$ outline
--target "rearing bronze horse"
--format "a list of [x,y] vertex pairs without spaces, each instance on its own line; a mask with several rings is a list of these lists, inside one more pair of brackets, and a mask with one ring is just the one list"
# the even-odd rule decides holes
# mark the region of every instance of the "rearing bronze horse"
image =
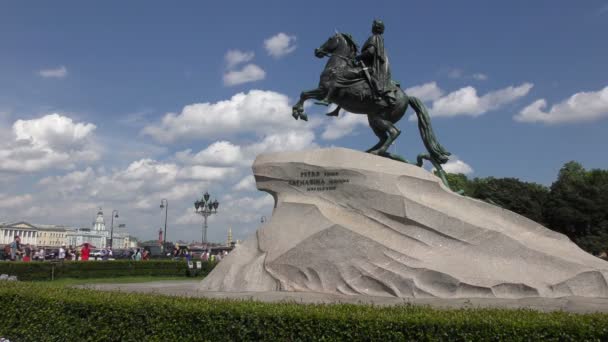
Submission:
[[413,108],[417,115],[420,134],[428,153],[417,155],[417,165],[422,166],[424,159],[429,160],[438,172],[445,185],[449,187],[444,171],[441,165],[447,162],[450,154],[437,140],[433,131],[427,109],[420,99],[408,96],[397,84],[392,83],[392,89],[395,101],[391,104],[376,100],[367,80],[361,76],[361,67],[355,66],[354,59],[357,53],[357,46],[350,35],[342,33],[337,33],[331,37],[319,48],[315,50],[316,57],[321,58],[326,56],[330,57],[320,77],[319,88],[302,92],[299,101],[292,107],[292,114],[295,119],[308,120],[303,105],[306,100],[312,99],[321,100],[326,98],[340,107],[351,113],[367,115],[370,126],[379,139],[378,143],[366,151],[370,153],[409,163],[407,160],[398,155],[389,153],[388,149],[401,133],[395,125],[404,115],[409,105]]

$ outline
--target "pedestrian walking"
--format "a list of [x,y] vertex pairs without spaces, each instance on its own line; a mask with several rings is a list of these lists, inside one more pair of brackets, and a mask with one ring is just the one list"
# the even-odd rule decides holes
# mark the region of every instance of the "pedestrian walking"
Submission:
[[58,260],[61,262],[65,261],[66,255],[66,251],[65,246],[61,246],[59,249],[58,254]]
[[81,260],[84,261],[88,261],[89,259],[90,251],[91,251],[89,243],[84,243],[84,244],[81,250]]
[[14,241],[10,244],[10,250],[11,260],[14,261],[21,260],[22,254],[22,250],[20,237],[18,235],[14,237]]

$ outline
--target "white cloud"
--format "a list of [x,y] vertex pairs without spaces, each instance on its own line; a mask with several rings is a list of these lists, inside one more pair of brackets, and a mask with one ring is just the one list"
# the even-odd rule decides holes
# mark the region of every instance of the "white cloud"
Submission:
[[430,101],[439,99],[443,95],[443,91],[439,88],[436,82],[431,82],[420,85],[411,87],[405,89],[405,93],[409,96],[413,96],[418,98],[422,101]]
[[484,81],[488,79],[487,75],[483,73],[475,73],[471,74],[465,73],[465,71],[461,69],[457,68],[447,69],[447,74],[448,78],[455,79],[472,79],[480,81]]
[[[192,211],[192,203],[208,189],[214,199],[217,195],[221,206],[217,216],[210,221],[209,239],[220,242],[223,238],[222,229],[232,226],[235,235],[242,239],[245,233],[255,229],[252,225],[259,221],[260,215],[269,215],[273,202],[269,195],[250,195],[256,192],[254,179],[251,173],[251,163],[258,153],[285,150],[294,150],[315,147],[313,131],[285,131],[263,136],[255,141],[238,144],[227,141],[218,141],[195,153],[190,150],[179,152],[169,162],[147,158],[134,161],[124,168],[111,170],[87,168],[62,175],[45,177],[37,184],[40,188],[32,202],[20,208],[19,214],[34,217],[43,217],[46,222],[55,223],[64,216],[80,217],[93,214],[98,206],[103,206],[109,213],[109,208],[119,208],[122,222],[128,222],[129,231],[143,239],[151,238],[163,221],[158,208],[161,197],[170,201],[169,218],[169,235],[171,240],[187,238],[200,239],[200,218]],[[234,156],[226,158],[215,153],[228,153]],[[78,203],[79,213],[73,209],[72,203]],[[3,210],[0,206],[0,216]]]
[[524,83],[519,86],[511,86],[494,91],[489,92],[482,96],[478,96],[476,89],[470,86],[465,87],[450,93],[434,101],[431,110],[431,115],[436,116],[456,116],[460,115],[479,116],[489,111],[497,109],[504,105],[511,103],[527,94],[534,85],[530,83]]
[[540,99],[535,101],[526,107],[514,116],[514,120],[521,122],[541,122],[547,124],[555,124],[573,122],[586,122],[593,121],[608,117],[608,86],[600,90],[587,92],[580,92],[573,95],[569,98],[559,103],[555,104],[547,111],[543,110],[547,108],[547,103],[545,99]]
[[68,72],[66,67],[64,66],[59,66],[59,67],[51,69],[44,69],[39,71],[39,75],[42,77],[47,78],[64,78],[67,76]]
[[445,172],[450,173],[457,174],[461,173],[462,174],[468,175],[474,172],[474,171],[470,165],[469,165],[465,162],[461,160],[456,156],[451,156],[448,162],[442,166]]
[[193,166],[189,166],[181,169],[178,175],[179,179],[189,180],[212,181],[220,180],[232,175],[236,173],[236,169],[231,167],[214,167],[206,166],[197,165]]
[[255,181],[255,177],[253,175],[250,175],[246,176],[233,186],[233,190],[238,191],[253,191],[257,190]]
[[[173,141],[182,137],[197,138],[201,141],[212,141],[199,148],[184,148],[171,155],[145,150],[140,154],[123,153],[119,159],[115,153],[99,164],[89,163],[77,168],[81,161],[78,154],[91,148],[112,150],[123,145],[112,145],[110,137],[94,137],[95,126],[58,115],[32,122],[25,120],[13,128],[7,124],[8,132],[13,137],[6,146],[0,144],[0,167],[6,167],[3,152],[18,145],[28,146],[32,153],[27,159],[21,158],[14,163],[15,170],[23,171],[28,160],[34,158],[34,152],[43,155],[49,149],[55,157],[52,165],[56,167],[73,166],[72,170],[23,176],[16,182],[27,182],[32,189],[26,189],[19,185],[0,183],[0,217],[50,224],[66,224],[81,227],[89,227],[99,206],[103,207],[107,218],[112,209],[120,210],[120,223],[126,223],[129,232],[143,239],[153,238],[165,221],[159,207],[161,197],[169,200],[168,239],[200,240],[201,218],[193,212],[193,202],[207,190],[220,201],[219,213],[210,219],[209,239],[213,241],[222,241],[229,226],[233,228],[235,238],[244,239],[245,233],[254,231],[262,214],[270,217],[273,201],[271,196],[257,192],[250,165],[259,153],[316,148],[313,117],[308,123],[292,119],[288,97],[275,92],[253,91],[215,103],[187,105],[181,113],[169,115],[155,126],[161,137]],[[134,143],[143,144],[147,139],[138,142],[138,136],[133,136]],[[138,144],[133,149],[142,149]]]
[[255,56],[254,52],[250,51],[232,50],[228,50],[225,56],[225,61],[228,69],[231,69],[238,65],[251,61]]
[[473,78],[476,80],[484,81],[488,79],[488,76],[486,74],[480,73],[476,73],[472,75],[472,79]]
[[275,58],[280,58],[294,51],[296,48],[295,41],[296,43],[296,36],[292,35],[288,35],[281,32],[276,35],[269,38],[264,41],[264,45],[269,55]]
[[[291,116],[291,108],[288,97],[282,94],[270,91],[252,90],[246,93],[238,93],[228,100],[221,101],[214,103],[201,103],[185,106],[180,114],[170,113],[166,114],[160,123],[147,126],[143,129],[143,133],[150,136],[163,143],[172,142],[177,140],[226,138],[233,134],[248,132],[253,132],[257,134],[265,134],[282,131],[286,129],[302,129],[306,127],[299,121],[294,120]],[[312,127],[310,121],[307,126]]]
[[70,118],[56,113],[29,120],[17,120],[12,127],[12,133],[15,140],[7,139],[0,147],[0,159],[2,159],[0,170],[11,171],[24,171],[28,172],[37,171],[49,168],[73,168],[77,162],[96,161],[100,156],[100,151],[93,141],[93,133],[96,126],[90,123],[76,123]]
[[224,85],[228,86],[232,86],[262,80],[265,78],[266,74],[264,70],[258,66],[254,64],[247,64],[240,70],[233,70],[229,71],[224,74],[223,79]]
[[191,149],[190,149],[176,153],[177,160],[187,163],[193,163],[213,165],[234,165],[239,163],[244,157],[241,151],[241,147],[230,142],[226,141],[216,141],[205,149],[192,156]]
[[0,193],[0,207],[5,208],[16,208],[27,205],[32,202],[33,198],[30,194],[12,196]]
[[286,131],[267,135],[259,142],[248,145],[243,148],[247,159],[251,162],[258,154],[265,153],[287,151],[296,151],[318,147],[314,141],[315,136],[313,131],[309,130],[288,130]]
[[27,140],[33,145],[39,147],[49,147],[58,149],[83,143],[87,137],[95,130],[96,126],[90,123],[75,123],[71,118],[54,113],[37,119],[27,120],[17,120],[13,125],[13,130],[17,140]]
[[71,193],[75,193],[79,191],[83,191],[88,183],[95,181],[95,171],[90,167],[88,167],[82,171],[76,170],[62,176],[49,176],[42,178],[39,182],[40,185],[46,186],[59,185],[57,189],[59,193],[65,196]]
[[464,74],[463,70],[456,68],[455,68],[448,71],[448,77],[454,79],[462,78],[464,75]]
[[362,115],[354,114],[348,112],[344,112],[343,114],[335,118],[331,118],[329,124],[325,128],[321,136],[325,140],[334,140],[339,139],[345,136],[350,134],[359,126],[368,126],[368,120],[366,115]]

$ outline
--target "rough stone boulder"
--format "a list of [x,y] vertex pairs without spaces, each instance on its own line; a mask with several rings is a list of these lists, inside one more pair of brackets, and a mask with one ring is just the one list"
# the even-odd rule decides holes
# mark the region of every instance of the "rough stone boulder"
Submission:
[[554,232],[520,215],[485,202],[459,195],[446,188],[436,176],[421,168],[349,149],[334,148],[297,152],[264,154],[257,157],[253,169],[258,189],[269,193],[276,199],[272,217],[252,236],[225,258],[200,285],[201,291],[301,291],[337,294],[409,297],[484,297],[515,298],[532,296],[549,297],[571,296],[608,297],[608,263],[581,250],[564,235]]

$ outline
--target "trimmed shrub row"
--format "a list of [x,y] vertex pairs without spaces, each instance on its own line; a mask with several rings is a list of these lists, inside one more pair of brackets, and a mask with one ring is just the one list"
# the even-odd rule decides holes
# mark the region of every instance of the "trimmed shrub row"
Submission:
[[[130,260],[117,260],[115,261],[80,261],[50,262],[0,262],[0,274],[8,274],[17,276],[19,280],[30,281],[43,281],[62,278],[99,278],[129,276],[187,276],[194,275],[195,272],[191,272],[185,261],[162,260],[134,261]],[[202,262],[202,269],[195,274],[201,276],[206,276],[213,268],[216,263],[208,262]]]
[[580,315],[561,312],[545,313],[528,310],[477,309],[439,310],[417,306],[379,307],[352,305],[313,305],[201,299],[112,292],[99,292],[81,289],[52,287],[43,283],[6,282],[0,285],[0,336],[16,341],[190,341],[213,340],[257,341],[344,340],[392,341],[415,340],[481,340],[485,341],[528,340],[548,341],[557,340],[587,340],[608,341],[608,314],[590,314]]

